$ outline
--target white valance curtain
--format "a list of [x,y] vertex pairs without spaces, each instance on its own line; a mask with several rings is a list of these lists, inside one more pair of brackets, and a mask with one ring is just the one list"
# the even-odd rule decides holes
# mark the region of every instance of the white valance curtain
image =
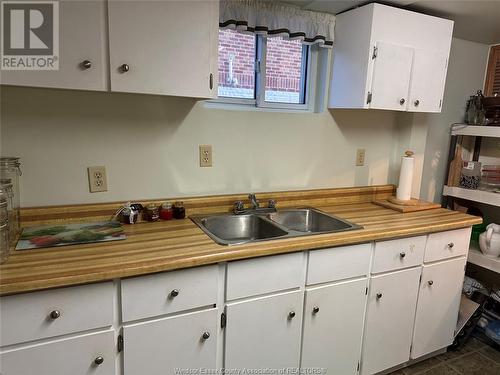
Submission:
[[335,16],[331,14],[304,10],[294,6],[280,3],[276,1],[252,0],[220,0],[219,26],[222,28],[230,28],[239,30],[245,32],[250,32],[270,36],[281,36],[291,39],[300,39],[306,44],[318,44],[323,47],[332,48],[334,37]]

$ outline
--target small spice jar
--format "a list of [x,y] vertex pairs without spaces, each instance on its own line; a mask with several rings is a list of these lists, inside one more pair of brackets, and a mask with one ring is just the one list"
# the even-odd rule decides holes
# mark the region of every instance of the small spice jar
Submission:
[[176,219],[184,219],[185,217],[185,209],[182,201],[178,201],[174,203],[173,210],[173,217]]
[[165,220],[171,220],[173,217],[173,211],[172,204],[168,202],[166,202],[162,204],[160,211],[160,219]]
[[160,216],[159,215],[159,207],[154,204],[148,204],[143,212],[143,219],[147,221],[158,221]]

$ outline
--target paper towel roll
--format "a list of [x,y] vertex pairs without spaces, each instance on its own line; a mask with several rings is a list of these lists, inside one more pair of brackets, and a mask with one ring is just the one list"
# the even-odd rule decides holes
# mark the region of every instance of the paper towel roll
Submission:
[[400,169],[399,185],[397,191],[396,198],[400,200],[410,200],[411,198],[412,183],[414,167],[414,163],[413,152],[407,151],[405,156],[402,157],[401,170]]

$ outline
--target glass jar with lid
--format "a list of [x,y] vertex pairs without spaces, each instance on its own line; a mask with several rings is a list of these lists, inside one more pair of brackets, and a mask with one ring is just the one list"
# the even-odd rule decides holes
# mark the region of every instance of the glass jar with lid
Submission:
[[9,219],[11,231],[11,241],[16,241],[20,230],[20,199],[19,178],[21,174],[19,158],[15,157],[0,157],[0,181],[2,185],[11,185],[8,189],[11,195],[10,199],[11,203],[11,212],[9,212]]
[[7,198],[4,191],[0,186],[0,263],[4,263],[7,259],[9,254],[10,245],[9,238],[10,238],[9,233],[9,226],[7,206]]

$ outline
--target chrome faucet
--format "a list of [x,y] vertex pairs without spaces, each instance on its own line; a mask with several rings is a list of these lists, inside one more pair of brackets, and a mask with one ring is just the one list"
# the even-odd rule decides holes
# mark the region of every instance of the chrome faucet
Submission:
[[252,206],[252,209],[256,210],[257,209],[261,206],[259,206],[259,201],[257,200],[255,195],[254,193],[250,193],[248,196],[248,200],[249,199]]
[[271,198],[268,202],[268,207],[260,207],[259,201],[257,199],[255,194],[251,193],[251,194],[247,195],[251,205],[251,208],[245,209],[243,201],[236,201],[233,206],[233,211],[235,215],[244,214],[263,214],[267,213],[276,212],[276,201]]

